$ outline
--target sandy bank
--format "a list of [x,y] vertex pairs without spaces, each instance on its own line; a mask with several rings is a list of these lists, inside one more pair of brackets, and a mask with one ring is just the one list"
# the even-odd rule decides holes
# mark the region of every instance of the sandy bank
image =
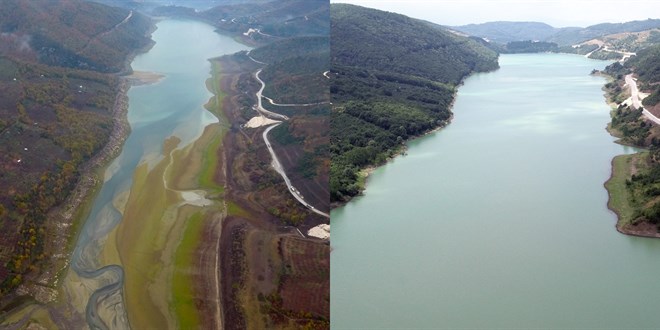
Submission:
[[263,126],[267,126],[272,124],[279,123],[280,121],[269,119],[262,115],[260,115],[250,119],[245,125],[245,127],[252,128],[257,128]]
[[146,85],[154,84],[159,82],[166,77],[165,75],[153,72],[138,71],[134,71],[131,75],[126,76],[126,78],[131,84],[135,86]]
[[307,233],[309,236],[316,237],[322,239],[329,239],[330,237],[330,225],[326,224],[321,224],[317,226],[310,229]]

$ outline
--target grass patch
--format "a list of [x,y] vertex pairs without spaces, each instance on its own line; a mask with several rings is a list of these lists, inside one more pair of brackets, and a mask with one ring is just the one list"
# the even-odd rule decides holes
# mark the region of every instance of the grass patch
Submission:
[[[215,172],[218,167],[219,161],[218,152],[221,147],[222,139],[227,130],[220,125],[218,131],[214,133],[212,140],[208,145],[203,154],[202,159],[202,167],[199,176],[199,182],[200,186],[207,189],[211,189],[213,193],[224,193],[224,187],[218,184],[215,180]],[[217,61],[211,61],[212,71],[211,73],[212,77],[207,80],[207,87],[214,95],[205,106],[206,109],[217,117],[221,123],[227,123],[228,121],[222,110],[222,106],[223,100],[226,94],[220,87],[221,71],[221,64]]]
[[224,117],[222,110],[222,103],[224,98],[227,94],[220,88],[220,80],[222,76],[221,66],[218,61],[211,61],[211,77],[206,81],[207,89],[215,95],[205,104],[205,108],[210,112],[215,115],[218,119],[222,121]]
[[369,169],[363,169],[358,172],[357,182],[356,183],[359,190],[360,191],[364,191],[366,187],[366,182],[370,173],[373,170]]
[[213,193],[221,193],[224,191],[224,187],[218,184],[215,180],[215,175],[219,162],[218,152],[221,147],[222,139],[225,130],[220,129],[219,133],[214,136],[202,155],[202,163],[201,170],[199,174],[199,183],[202,188],[211,189]]
[[630,179],[633,162],[637,161],[641,154],[632,154],[628,155],[620,155],[615,157],[612,162],[612,177],[604,184],[609,194],[608,207],[618,215],[618,221],[619,225],[627,225],[632,221],[637,207],[632,201],[632,195],[625,181]]
[[237,204],[231,201],[226,201],[227,208],[227,212],[229,215],[240,216],[238,217],[248,218],[250,217],[250,213],[242,208]]
[[150,294],[150,289],[163,269],[159,257],[166,239],[163,234],[163,221],[165,210],[177,200],[169,196],[164,189],[162,180],[166,162],[162,160],[150,173],[146,163],[137,167],[135,171],[130,196],[123,219],[119,226],[117,245],[125,272],[125,285],[124,294],[126,298],[126,305],[129,312],[131,325],[137,328],[145,328],[149,326],[156,328],[167,328],[167,321]]
[[195,329],[200,328],[200,321],[197,309],[195,305],[194,294],[190,289],[196,286],[190,274],[190,270],[194,268],[193,261],[193,255],[198,246],[200,239],[200,235],[204,225],[204,217],[199,211],[187,219],[186,226],[182,239],[175,253],[175,267],[172,284],[172,304],[178,323],[179,328],[184,329]]

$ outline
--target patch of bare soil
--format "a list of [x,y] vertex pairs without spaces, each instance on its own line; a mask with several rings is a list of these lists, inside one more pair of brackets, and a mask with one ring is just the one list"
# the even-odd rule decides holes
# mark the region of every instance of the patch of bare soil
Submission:
[[202,319],[201,324],[211,329],[222,329],[222,309],[221,296],[222,288],[220,279],[221,261],[221,254],[218,253],[223,246],[220,246],[223,220],[221,216],[214,216],[212,220],[207,222],[204,227],[199,247],[195,253],[195,268],[197,271],[193,276],[194,282],[199,284],[194,288],[195,298],[195,304]]
[[329,275],[330,271],[329,257],[330,247],[326,244],[294,237],[284,237],[280,240],[279,251],[283,261],[282,278],[278,291],[281,301],[281,307],[283,312],[304,321],[298,323],[302,325],[312,320],[318,321],[320,325],[325,321],[329,321],[330,307],[330,297],[329,293],[330,283]]
[[659,225],[648,222],[644,221],[645,222],[638,222],[634,224],[629,224],[622,226],[617,226],[617,230],[621,233],[634,236],[647,237],[653,237],[660,238],[660,234],[658,226]]
[[242,307],[238,298],[239,293],[245,282],[245,254],[243,248],[243,244],[248,226],[246,222],[241,219],[229,216],[224,220],[222,228],[222,234],[220,242],[220,262],[222,310],[222,317],[223,329],[246,329],[246,322]]

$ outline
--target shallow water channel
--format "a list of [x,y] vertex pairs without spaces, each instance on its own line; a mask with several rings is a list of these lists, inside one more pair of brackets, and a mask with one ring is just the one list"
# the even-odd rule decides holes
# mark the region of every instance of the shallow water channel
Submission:
[[110,233],[122,220],[122,215],[117,206],[131,188],[134,172],[139,165],[148,162],[151,166],[161,159],[164,139],[176,135],[181,141],[178,147],[183,148],[200,136],[205,126],[218,120],[202,107],[212,95],[206,88],[205,81],[210,78],[211,68],[209,58],[232,53],[249,48],[228,37],[215,33],[212,26],[200,22],[179,20],[164,20],[157,24],[158,28],[152,36],[156,43],[147,53],[137,56],[131,65],[134,70],[159,73],[165,76],[160,82],[149,85],[130,87],[128,118],[132,130],[120,154],[110,165],[105,174],[105,181],[93,204],[93,208],[78,239],[72,261],[72,272],[69,276],[73,281],[82,283],[80,295],[88,324],[93,327],[126,327],[128,323],[121,292],[124,280],[123,265],[109,265],[104,263],[101,253]]
[[609,120],[609,108],[603,97],[604,78],[589,75],[591,69],[603,69],[609,63],[566,54],[501,55],[499,71],[470,76],[459,89],[452,123],[442,130],[411,142],[407,154],[376,170],[369,179],[365,195],[332,212],[331,297],[331,323],[333,329],[358,328],[660,328],[660,292],[657,288],[660,277],[660,240],[625,236],[615,230],[616,217],[606,206],[608,196],[603,184],[610,176],[612,157],[634,150],[614,143],[605,128]]

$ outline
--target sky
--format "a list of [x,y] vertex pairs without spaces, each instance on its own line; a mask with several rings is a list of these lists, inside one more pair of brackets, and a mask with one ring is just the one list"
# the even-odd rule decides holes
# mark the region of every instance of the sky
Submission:
[[427,20],[438,24],[451,26],[494,21],[534,21],[547,23],[555,27],[577,26],[582,27],[606,22],[615,23],[652,18],[660,18],[660,0],[508,0],[331,0],[331,3],[347,3],[399,13],[412,17]]

